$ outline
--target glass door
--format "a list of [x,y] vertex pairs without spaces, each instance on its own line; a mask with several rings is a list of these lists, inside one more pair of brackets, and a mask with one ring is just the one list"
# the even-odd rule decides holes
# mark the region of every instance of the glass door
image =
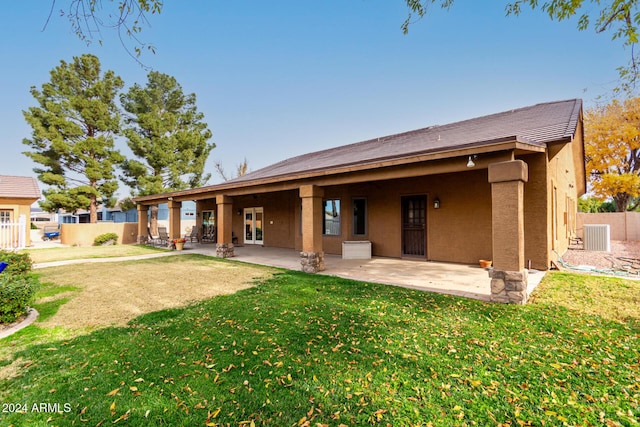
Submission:
[[246,244],[263,244],[263,209],[262,207],[255,208],[244,208],[244,227],[245,231],[244,242]]
[[255,235],[254,244],[263,244],[263,208],[255,208]]
[[211,210],[207,210],[202,212],[203,218],[202,222],[201,239],[202,241],[213,242],[217,242],[216,236],[215,211]]

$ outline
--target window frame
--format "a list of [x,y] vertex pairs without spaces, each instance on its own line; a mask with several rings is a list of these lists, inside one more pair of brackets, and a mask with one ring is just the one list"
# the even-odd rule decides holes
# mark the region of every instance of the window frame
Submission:
[[[328,237],[340,237],[342,234],[342,214],[341,212],[342,208],[341,199],[337,198],[332,198],[328,199],[323,199],[322,204],[322,235]],[[337,222],[337,226],[335,225],[331,228],[335,228],[333,231],[336,231],[336,234],[327,232],[332,230],[327,230],[327,217],[326,212],[328,202],[337,202],[337,214],[334,218],[338,217]]]
[[0,223],[4,224],[8,224],[13,222],[12,218],[13,216],[13,210],[9,209],[0,209]]

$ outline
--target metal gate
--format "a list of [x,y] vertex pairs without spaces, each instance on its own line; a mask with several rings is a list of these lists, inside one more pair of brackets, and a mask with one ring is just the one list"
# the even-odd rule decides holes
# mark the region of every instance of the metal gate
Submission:
[[426,196],[411,196],[402,198],[402,252],[403,256],[426,257]]

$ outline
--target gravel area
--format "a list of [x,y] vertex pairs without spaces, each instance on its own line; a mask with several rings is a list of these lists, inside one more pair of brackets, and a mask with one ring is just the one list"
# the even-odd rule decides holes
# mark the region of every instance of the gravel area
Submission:
[[607,269],[626,270],[633,274],[638,274],[640,271],[640,242],[636,241],[611,241],[611,252],[587,251],[582,248],[582,245],[572,246],[562,257],[563,261],[572,266],[590,266],[600,269]]

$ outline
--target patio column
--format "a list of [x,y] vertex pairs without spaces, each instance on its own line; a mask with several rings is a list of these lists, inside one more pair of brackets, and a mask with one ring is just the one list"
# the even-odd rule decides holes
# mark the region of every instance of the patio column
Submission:
[[203,212],[203,203],[200,199],[195,202],[196,211],[196,215],[195,224],[194,226],[198,232],[198,238],[197,240],[199,244],[201,242],[202,234]]
[[229,258],[234,256],[234,247],[232,241],[233,202],[231,197],[224,195],[216,195],[217,213],[216,223],[217,233],[216,257]]
[[302,244],[301,261],[302,271],[310,273],[314,273],[325,270],[322,238],[322,227],[323,215],[322,200],[324,193],[321,187],[311,185],[304,185],[300,187],[300,196],[302,200]]
[[142,204],[138,204],[137,207],[138,218],[137,241],[138,244],[143,244],[147,243],[148,239],[148,206]]
[[490,274],[491,279],[491,300],[496,302],[524,304],[527,300],[527,277],[528,273],[525,269],[524,242],[524,184],[528,179],[528,167],[526,163],[520,160],[512,160],[489,165],[488,177],[491,184],[492,202],[492,222],[493,268]]
[[182,203],[170,199],[168,202],[169,216],[169,239],[176,239],[181,237],[181,209]]

